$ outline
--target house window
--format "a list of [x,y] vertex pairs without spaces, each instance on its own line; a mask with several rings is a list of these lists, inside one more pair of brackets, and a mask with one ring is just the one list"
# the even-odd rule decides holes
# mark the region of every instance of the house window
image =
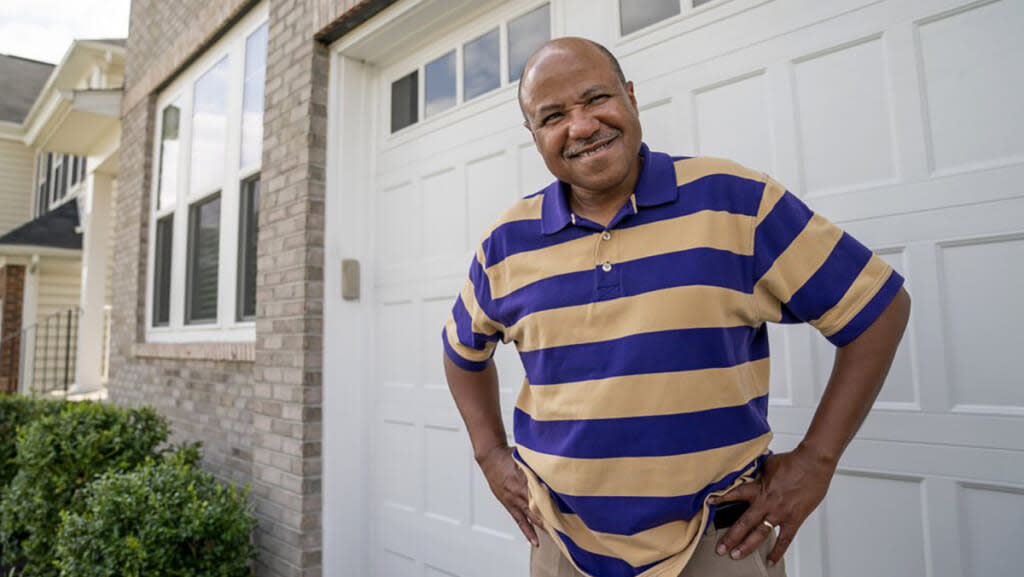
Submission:
[[497,88],[501,83],[500,76],[499,30],[495,28],[489,32],[471,41],[464,46],[464,73],[464,100],[469,100]]
[[220,188],[224,178],[224,164],[226,143],[228,59],[226,55],[194,84],[190,173],[190,192],[201,194]]
[[168,326],[170,318],[171,261],[173,241],[173,213],[157,221],[155,240],[155,253],[153,295],[152,299],[153,307],[152,317],[154,326]]
[[715,0],[619,0],[620,26],[620,32],[623,37],[662,21],[679,15],[682,11],[689,11]]
[[243,85],[241,152],[240,165],[244,167],[259,165],[262,152],[264,93],[267,50],[268,27],[265,23],[248,37],[246,43],[245,66],[245,75]]
[[258,235],[259,176],[261,172],[268,35],[266,1],[254,7],[157,95],[152,159],[153,172],[150,208],[150,250],[148,262],[147,321],[146,338],[148,342],[250,342],[255,339],[256,250]]
[[216,322],[217,317],[221,199],[218,193],[191,206],[189,210],[188,261],[186,307],[186,323],[203,323]]
[[166,208],[174,205],[176,197],[178,169],[178,147],[180,120],[180,105],[177,100],[164,108],[162,113],[157,200],[158,209]]
[[237,306],[236,316],[237,320],[250,320],[255,317],[256,301],[256,260],[257,252],[259,191],[260,183],[259,174],[246,180],[242,185],[239,230],[239,244]]

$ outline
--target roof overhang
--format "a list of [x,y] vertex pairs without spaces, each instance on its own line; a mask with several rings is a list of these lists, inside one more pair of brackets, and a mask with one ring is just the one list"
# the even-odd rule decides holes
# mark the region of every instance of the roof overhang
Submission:
[[82,236],[80,232],[79,212],[76,199],[71,199],[54,209],[19,227],[8,232],[0,237],[0,254],[37,254],[40,250],[49,249],[71,250],[80,253],[82,246]]
[[58,94],[61,100],[57,105],[55,113],[47,116],[39,128],[39,134],[46,134],[46,149],[63,153],[86,156],[92,154],[97,142],[111,130],[118,126],[122,91],[118,90],[85,90],[63,91]]

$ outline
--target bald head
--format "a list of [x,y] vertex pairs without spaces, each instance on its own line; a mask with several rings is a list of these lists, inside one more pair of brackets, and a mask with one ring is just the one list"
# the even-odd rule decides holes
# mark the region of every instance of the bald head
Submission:
[[534,72],[539,64],[555,55],[578,54],[585,52],[596,52],[606,61],[624,88],[627,82],[619,62],[612,52],[602,45],[589,39],[578,37],[561,37],[549,41],[542,46],[528,59],[518,85],[518,98],[521,110],[526,118],[523,102],[524,88],[531,83]]

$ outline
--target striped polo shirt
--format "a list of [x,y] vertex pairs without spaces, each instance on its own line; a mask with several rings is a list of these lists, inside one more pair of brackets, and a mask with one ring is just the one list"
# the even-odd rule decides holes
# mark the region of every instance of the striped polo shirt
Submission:
[[606,228],[572,212],[567,201],[568,184],[557,182],[511,206],[484,236],[442,336],[449,359],[466,370],[483,370],[498,341],[515,343],[526,375],[514,412],[515,457],[528,480],[531,508],[539,514],[559,548],[583,574],[595,577],[676,575],[689,559],[713,512],[705,498],[756,478],[772,436],[768,423],[769,353],[766,322],[809,322],[838,347],[851,342],[874,321],[902,286],[903,279],[881,259],[764,174],[718,158],[674,158],[641,146],[642,168],[634,193]]

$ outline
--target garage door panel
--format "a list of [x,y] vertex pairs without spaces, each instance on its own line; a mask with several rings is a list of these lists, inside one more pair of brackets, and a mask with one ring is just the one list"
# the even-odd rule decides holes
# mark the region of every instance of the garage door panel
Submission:
[[1024,50],[1020,49],[1018,38],[1024,26],[1024,4],[1011,0],[1002,0],[994,2],[976,3],[972,7],[924,21],[918,29],[920,57],[928,107],[928,116],[931,139],[932,165],[937,172],[957,171],[976,166],[1012,161],[1019,162],[1024,155],[1024,117],[1020,113],[1020,102],[1024,102]]
[[698,146],[697,153],[701,155],[729,158],[758,170],[774,174],[772,120],[767,101],[768,96],[765,72],[761,70],[716,85],[696,89],[694,96]]
[[477,244],[488,227],[500,216],[501,212],[515,200],[515,183],[510,159],[505,150],[498,150],[485,155],[472,157],[466,164],[466,184],[468,203],[468,232],[466,240],[467,247],[475,250]]
[[925,546],[923,509],[922,479],[840,472],[833,479],[827,500],[822,509],[823,529],[827,551],[827,577],[859,577],[865,575],[876,577],[902,577],[908,575],[925,575]]
[[1013,361],[1020,353],[1019,339],[1020,327],[1024,325],[1024,309],[1020,303],[1024,276],[1024,240],[1023,236],[978,240],[966,244],[945,244],[939,246],[940,288],[943,294],[946,327],[947,361],[954,402],[959,405],[976,405],[1024,410],[1024,388],[1020,374]]
[[388,459],[379,461],[377,472],[377,486],[382,507],[392,506],[411,511],[421,509],[417,479],[421,476],[419,465],[420,445],[418,441],[419,436],[414,423],[408,421],[382,420],[377,427],[378,436],[376,446],[380,454],[388,455]]
[[423,177],[420,184],[422,195],[422,212],[420,216],[421,223],[419,241],[425,265],[463,255],[467,249],[466,236],[466,190],[461,178],[459,167],[449,165],[438,167],[437,171]]
[[[978,485],[959,484],[964,556],[968,575],[987,576],[1010,575],[1019,574],[1020,527],[1024,527],[1024,491]],[[1016,531],[1007,531],[1000,528],[1017,527]]]
[[519,187],[516,192],[517,196],[526,196],[540,190],[552,182],[552,177],[543,160],[532,141],[517,144],[515,148],[517,155],[517,174],[519,181]]
[[428,425],[424,427],[426,469],[424,477],[425,503],[424,512],[429,516],[458,525],[468,524],[470,514],[468,501],[464,498],[470,488],[470,459],[471,451],[464,432],[461,428]]
[[670,151],[679,150],[680,138],[680,125],[675,112],[676,104],[673,98],[668,97],[651,102],[639,104],[640,119],[643,130],[643,139],[653,150]]
[[880,37],[872,37],[862,41],[833,49],[823,54],[798,57],[793,66],[800,140],[800,158],[804,175],[803,189],[808,197],[893,182],[897,171],[894,160],[891,103],[886,75],[884,43]]

